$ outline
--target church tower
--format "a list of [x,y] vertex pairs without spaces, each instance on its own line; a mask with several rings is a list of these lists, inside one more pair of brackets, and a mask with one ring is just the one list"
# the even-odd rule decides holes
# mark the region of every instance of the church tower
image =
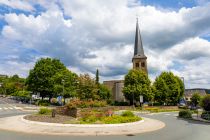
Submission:
[[135,41],[134,48],[134,55],[132,59],[133,65],[133,69],[137,69],[142,70],[147,74],[148,74],[147,67],[147,58],[144,53],[142,42],[140,31],[138,21],[138,20],[137,18],[136,27]]

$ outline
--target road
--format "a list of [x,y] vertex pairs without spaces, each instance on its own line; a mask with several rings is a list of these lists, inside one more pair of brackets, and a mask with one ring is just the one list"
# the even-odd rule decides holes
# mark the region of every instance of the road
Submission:
[[[38,135],[21,133],[5,131],[0,130],[0,140],[53,140],[76,140],[74,139],[81,140],[112,140],[118,139],[123,140],[209,140],[210,138],[210,124],[208,124],[192,121],[188,121],[176,118],[177,114],[178,113],[162,113],[160,114],[148,115],[144,115],[144,117],[146,117],[160,120],[164,122],[165,122],[166,126],[162,129],[157,131],[146,133],[136,135],[132,135],[132,134],[128,136],[124,135],[118,136],[85,136],[87,137],[82,136],[78,137],[72,136],[58,136]],[[5,112],[10,115],[15,115],[19,113],[19,111],[13,110],[9,111],[9,109],[8,108]],[[1,102],[0,102],[0,107],[6,106],[7,109],[9,105]],[[0,116],[2,116],[2,111],[0,111]],[[25,112],[20,112],[23,113]]]
[[1,98],[0,96],[0,118],[5,117],[13,116],[17,115],[28,114],[28,112],[23,112],[25,111],[20,110],[20,107],[17,107],[17,103],[12,100],[5,98]]

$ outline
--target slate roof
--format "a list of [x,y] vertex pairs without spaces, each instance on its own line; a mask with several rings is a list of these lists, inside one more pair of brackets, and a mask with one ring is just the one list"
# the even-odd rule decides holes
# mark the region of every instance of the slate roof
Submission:
[[193,89],[185,89],[185,96],[189,96],[187,97],[191,96],[190,97],[195,93],[199,93],[201,96],[205,96],[207,94],[206,89],[202,89],[197,88]]
[[138,20],[137,18],[136,27],[135,41],[134,48],[134,58],[145,58],[146,57],[144,53],[143,45],[142,44],[142,40],[139,27]]

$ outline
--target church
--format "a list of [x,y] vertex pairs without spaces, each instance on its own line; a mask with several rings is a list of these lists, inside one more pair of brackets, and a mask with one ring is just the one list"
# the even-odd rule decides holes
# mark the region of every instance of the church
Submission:
[[[147,74],[148,74],[147,63],[147,58],[144,53],[143,45],[141,36],[138,21],[138,19],[137,18],[136,27],[135,39],[134,46],[134,54],[132,60],[133,65],[133,69],[137,69],[142,70]],[[125,102],[126,100],[123,94],[122,90],[124,86],[124,80],[111,80],[109,81],[104,81],[103,84],[107,86],[111,92],[112,94],[112,100],[115,101],[121,102]]]

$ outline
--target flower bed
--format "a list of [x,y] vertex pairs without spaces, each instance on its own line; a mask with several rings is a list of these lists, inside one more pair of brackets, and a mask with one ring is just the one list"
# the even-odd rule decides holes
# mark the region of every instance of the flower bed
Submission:
[[115,113],[111,110],[104,111],[102,110],[92,110],[86,109],[81,111],[80,113],[80,117],[78,118],[74,118],[69,116],[63,115],[55,115],[55,117],[51,117],[50,113],[49,115],[49,110],[45,109],[41,108],[43,109],[40,109],[39,114],[29,115],[25,117],[25,119],[34,121],[47,122],[54,123],[73,124],[112,124],[127,123],[139,121],[142,119],[140,117],[136,116],[130,111],[126,111],[122,112],[123,113],[119,115],[113,114]]

